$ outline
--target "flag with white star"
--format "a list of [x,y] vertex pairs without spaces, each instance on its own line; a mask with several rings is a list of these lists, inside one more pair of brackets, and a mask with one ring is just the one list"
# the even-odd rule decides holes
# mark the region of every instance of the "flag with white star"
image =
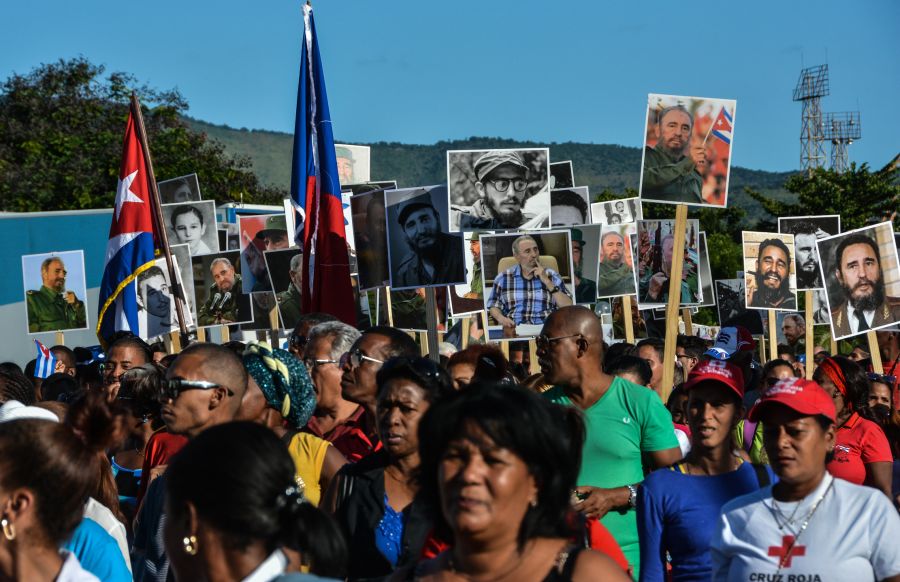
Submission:
[[105,258],[104,274],[101,280],[97,329],[98,338],[103,342],[115,332],[125,330],[137,333],[138,327],[137,301],[132,283],[138,274],[153,266],[155,250],[154,219],[148,175],[143,148],[136,131],[134,110],[130,112],[127,123],[123,145],[123,155]]

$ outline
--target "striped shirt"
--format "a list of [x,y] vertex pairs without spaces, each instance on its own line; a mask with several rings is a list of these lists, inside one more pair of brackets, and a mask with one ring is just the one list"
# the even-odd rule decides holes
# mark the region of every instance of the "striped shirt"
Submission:
[[[495,278],[488,304],[488,309],[496,307],[507,317],[513,320],[517,324],[542,324],[549,315],[558,308],[556,301],[551,297],[549,290],[543,284],[539,277],[534,276],[529,280],[522,275],[521,264],[501,273]],[[552,281],[554,286],[558,286],[563,294],[570,295],[559,274],[550,269],[545,269],[546,274]]]

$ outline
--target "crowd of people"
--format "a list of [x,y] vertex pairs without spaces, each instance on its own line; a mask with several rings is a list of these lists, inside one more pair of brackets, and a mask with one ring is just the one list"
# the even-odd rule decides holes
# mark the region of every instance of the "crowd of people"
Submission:
[[[323,314],[303,314],[283,349],[262,342],[192,343],[176,354],[122,332],[100,353],[54,346],[58,372],[42,379],[34,376],[34,366],[0,365],[0,578],[33,581],[122,581],[485,580],[510,581],[677,580],[900,580],[900,415],[897,408],[900,331],[878,332],[884,373],[874,373],[869,354],[817,352],[811,381],[796,363],[778,358],[761,364],[754,338],[743,328],[723,328],[715,342],[679,335],[673,362],[666,362],[663,339],[605,345],[599,318],[587,308],[568,305],[548,315],[536,340],[537,372],[530,375],[491,344],[474,344],[430,360],[408,333],[385,325],[359,330]],[[662,385],[665,367],[675,367],[675,386]]]

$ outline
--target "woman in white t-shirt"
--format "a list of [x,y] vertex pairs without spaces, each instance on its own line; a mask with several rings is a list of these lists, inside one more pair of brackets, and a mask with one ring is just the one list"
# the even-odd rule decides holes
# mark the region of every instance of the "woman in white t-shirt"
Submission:
[[826,459],[833,451],[835,440],[835,406],[828,394],[814,381],[790,378],[781,381],[768,389],[749,413],[750,421],[763,423],[764,445],[773,469],[779,478],[778,483],[727,503],[712,544],[713,579],[718,581],[773,580],[805,580],[818,582],[856,580],[900,581],[900,518],[888,499],[878,491],[832,477],[826,470]]

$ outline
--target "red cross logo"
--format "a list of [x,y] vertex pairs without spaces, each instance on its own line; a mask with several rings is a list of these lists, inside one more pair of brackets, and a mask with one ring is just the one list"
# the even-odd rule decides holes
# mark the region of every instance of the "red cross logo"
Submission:
[[795,537],[791,535],[784,535],[782,542],[782,546],[769,546],[767,555],[779,558],[779,567],[791,567],[792,559],[798,557],[805,555],[805,546],[795,546]]

